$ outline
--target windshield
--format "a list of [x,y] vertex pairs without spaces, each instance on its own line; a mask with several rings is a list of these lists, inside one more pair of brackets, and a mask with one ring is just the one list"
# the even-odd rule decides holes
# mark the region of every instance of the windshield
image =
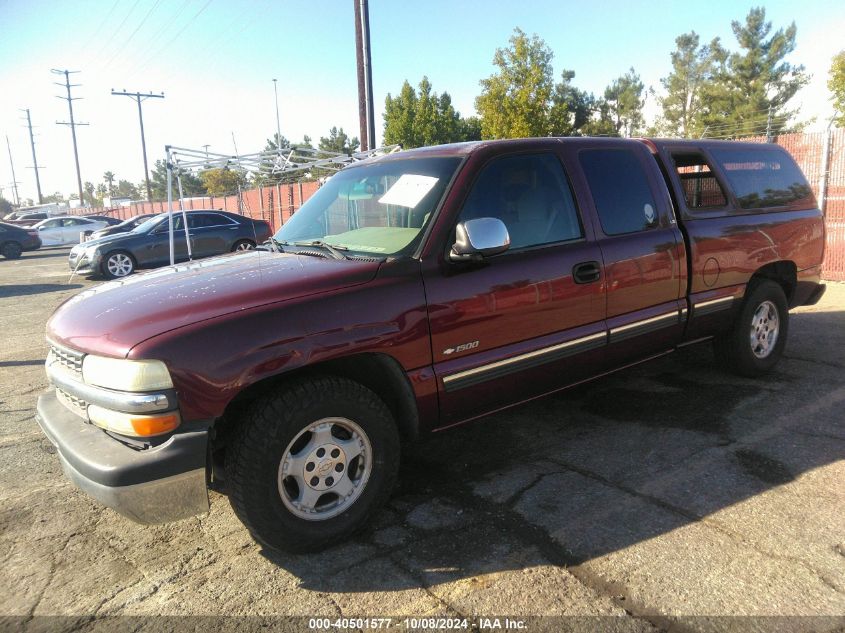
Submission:
[[391,160],[356,168],[350,168],[333,175],[274,236],[277,241],[290,244],[302,242],[319,241],[366,255],[389,256],[410,250],[417,242],[444,193],[446,187],[461,159],[443,157]]
[[[165,213],[163,214],[155,215],[146,220],[134,228],[132,232],[143,233],[149,232],[155,226],[156,226],[163,217],[166,218],[167,214]],[[175,218],[175,212],[174,215]]]

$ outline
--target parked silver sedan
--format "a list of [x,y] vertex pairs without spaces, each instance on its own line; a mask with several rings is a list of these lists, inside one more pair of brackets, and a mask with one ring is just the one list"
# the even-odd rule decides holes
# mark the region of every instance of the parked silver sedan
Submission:
[[73,216],[59,216],[40,221],[30,228],[37,232],[44,246],[54,246],[74,244],[80,243],[82,234],[104,228],[108,226],[108,222]]

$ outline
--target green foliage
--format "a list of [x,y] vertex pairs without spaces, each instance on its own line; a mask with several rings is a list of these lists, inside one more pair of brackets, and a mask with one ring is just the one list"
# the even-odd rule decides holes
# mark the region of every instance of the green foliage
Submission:
[[116,191],[114,186],[115,174],[110,171],[106,171],[103,175],[103,179],[107,185],[107,194],[110,196],[114,196]]
[[350,155],[358,150],[360,144],[357,137],[349,138],[342,128],[332,127],[329,131],[329,137],[320,137],[318,148],[325,151]]
[[408,81],[404,82],[399,94],[395,98],[388,94],[385,102],[384,123],[384,144],[400,144],[404,149],[478,139],[478,122],[477,118],[463,119],[453,106],[450,95],[446,92],[439,94],[433,91],[431,82],[424,76],[419,85],[419,95]]
[[666,95],[658,99],[662,112],[661,130],[663,134],[689,138],[698,137],[703,133],[705,126],[704,119],[708,112],[710,99],[713,95],[715,78],[721,63],[724,63],[726,54],[717,37],[708,44],[700,44],[700,36],[693,31],[681,35],[675,38],[676,48],[671,54],[672,72],[660,81],[666,91]]
[[710,136],[741,136],[765,133],[770,110],[773,132],[777,133],[785,131],[787,121],[798,112],[787,107],[788,103],[809,80],[803,66],[790,64],[784,60],[795,48],[796,27],[794,21],[789,27],[772,32],[772,24],[765,20],[765,8],[758,7],[750,10],[743,23],[733,20],[732,29],[740,48],[739,52],[723,55],[724,63],[720,63],[713,83],[706,92],[706,111],[703,120]]
[[639,77],[632,66],[627,73],[612,81],[605,91],[604,98],[608,108],[607,112],[613,123],[615,134],[629,137],[634,136],[644,123],[642,109],[644,104],[643,95],[644,86]]
[[833,102],[833,106],[836,113],[835,120],[838,127],[845,127],[845,49],[833,57],[827,85],[832,94]]
[[11,202],[4,198],[5,197],[0,196],[0,219],[12,212],[13,208]]
[[280,151],[280,156],[261,164],[258,172],[252,177],[252,185],[257,186],[262,186],[280,183],[291,183],[300,181],[305,179],[304,172],[289,172],[285,174],[272,173],[277,162],[280,164],[287,160],[293,163],[300,162],[305,155],[297,152],[297,148],[313,148],[311,136],[305,135],[301,143],[291,143],[285,136],[274,133],[272,139],[268,137],[263,152],[275,152]]
[[59,203],[64,202],[68,199],[60,192],[55,192],[54,194],[43,196],[43,204],[52,203]]
[[102,202],[103,202],[101,198],[98,199],[95,194],[95,185],[90,182],[85,182],[83,186],[84,200],[85,204],[91,206],[102,206]]
[[200,179],[208,194],[212,196],[221,196],[236,193],[239,186],[246,184],[243,176],[236,171],[231,170],[228,168],[223,168],[211,169],[201,172]]
[[126,180],[120,179],[114,193],[114,197],[124,198],[128,198],[132,200],[137,200],[140,196],[138,188],[132,183]]
[[[151,182],[152,196],[154,201],[163,201],[167,200],[167,168],[164,160],[157,160],[151,174]],[[183,193],[185,197],[203,196],[207,193],[204,185],[200,179],[192,174],[185,172],[181,174]],[[179,191],[175,172],[172,184],[172,193],[174,201],[179,199]]]
[[553,53],[543,40],[536,35],[529,37],[517,27],[509,40],[510,47],[496,49],[493,61],[498,71],[489,77],[480,81],[482,92],[476,99],[476,109],[481,116],[483,139],[512,138],[545,136],[549,134],[549,111],[554,88],[552,64]]

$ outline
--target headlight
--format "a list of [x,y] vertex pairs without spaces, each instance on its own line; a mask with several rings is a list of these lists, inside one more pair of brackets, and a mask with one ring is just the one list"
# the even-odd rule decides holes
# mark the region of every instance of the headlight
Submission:
[[93,246],[85,249],[83,255],[85,258],[89,259],[89,260],[94,258],[97,252],[97,246]]
[[168,369],[163,362],[156,360],[133,360],[109,358],[92,355],[86,355],[83,361],[83,379],[86,383],[110,389],[133,392],[140,392],[171,388],[173,384]]

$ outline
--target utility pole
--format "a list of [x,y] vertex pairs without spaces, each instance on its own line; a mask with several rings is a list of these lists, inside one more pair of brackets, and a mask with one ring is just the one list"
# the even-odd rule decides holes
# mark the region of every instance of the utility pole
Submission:
[[39,173],[39,167],[37,161],[35,149],[35,145],[30,114],[30,109],[25,109],[26,117],[31,144],[33,163],[33,167],[35,175],[38,203],[39,205],[43,203],[43,199],[40,182]]
[[18,192],[17,184],[12,156],[8,135],[6,135],[6,140],[10,163],[11,167],[12,177],[12,182],[15,199],[15,205],[20,207],[20,200]]
[[368,0],[353,0],[356,32],[356,55],[358,79],[359,107],[359,121],[362,152],[375,147],[375,128],[372,83],[372,70],[370,45]]
[[71,95],[71,88],[80,86],[82,84],[69,84],[69,75],[77,73],[80,71],[75,71],[52,69],[53,74],[65,75],[65,84],[54,82],[56,85],[65,87],[67,92],[67,97],[56,96],[59,98],[68,100],[70,122],[55,122],[60,125],[67,125],[71,127],[74,155],[77,177],[78,190],[80,205],[84,205],[84,198],[81,175],[79,164],[77,142],[75,129],[78,126],[88,125],[88,123],[78,123],[74,121],[72,101],[80,98],[73,98]]
[[114,96],[126,96],[130,97],[137,102],[140,127],[145,180],[147,193],[147,201],[152,201],[150,180],[149,178],[147,157],[144,128],[141,103],[144,99],[151,98],[164,98],[164,93],[157,94],[136,92],[132,93],[124,91],[118,92],[112,89],[111,94]]
[[272,79],[274,84],[275,104],[276,115],[277,133],[277,139],[276,141],[278,151],[281,149],[281,138],[280,125],[279,108],[277,86],[277,79]]

